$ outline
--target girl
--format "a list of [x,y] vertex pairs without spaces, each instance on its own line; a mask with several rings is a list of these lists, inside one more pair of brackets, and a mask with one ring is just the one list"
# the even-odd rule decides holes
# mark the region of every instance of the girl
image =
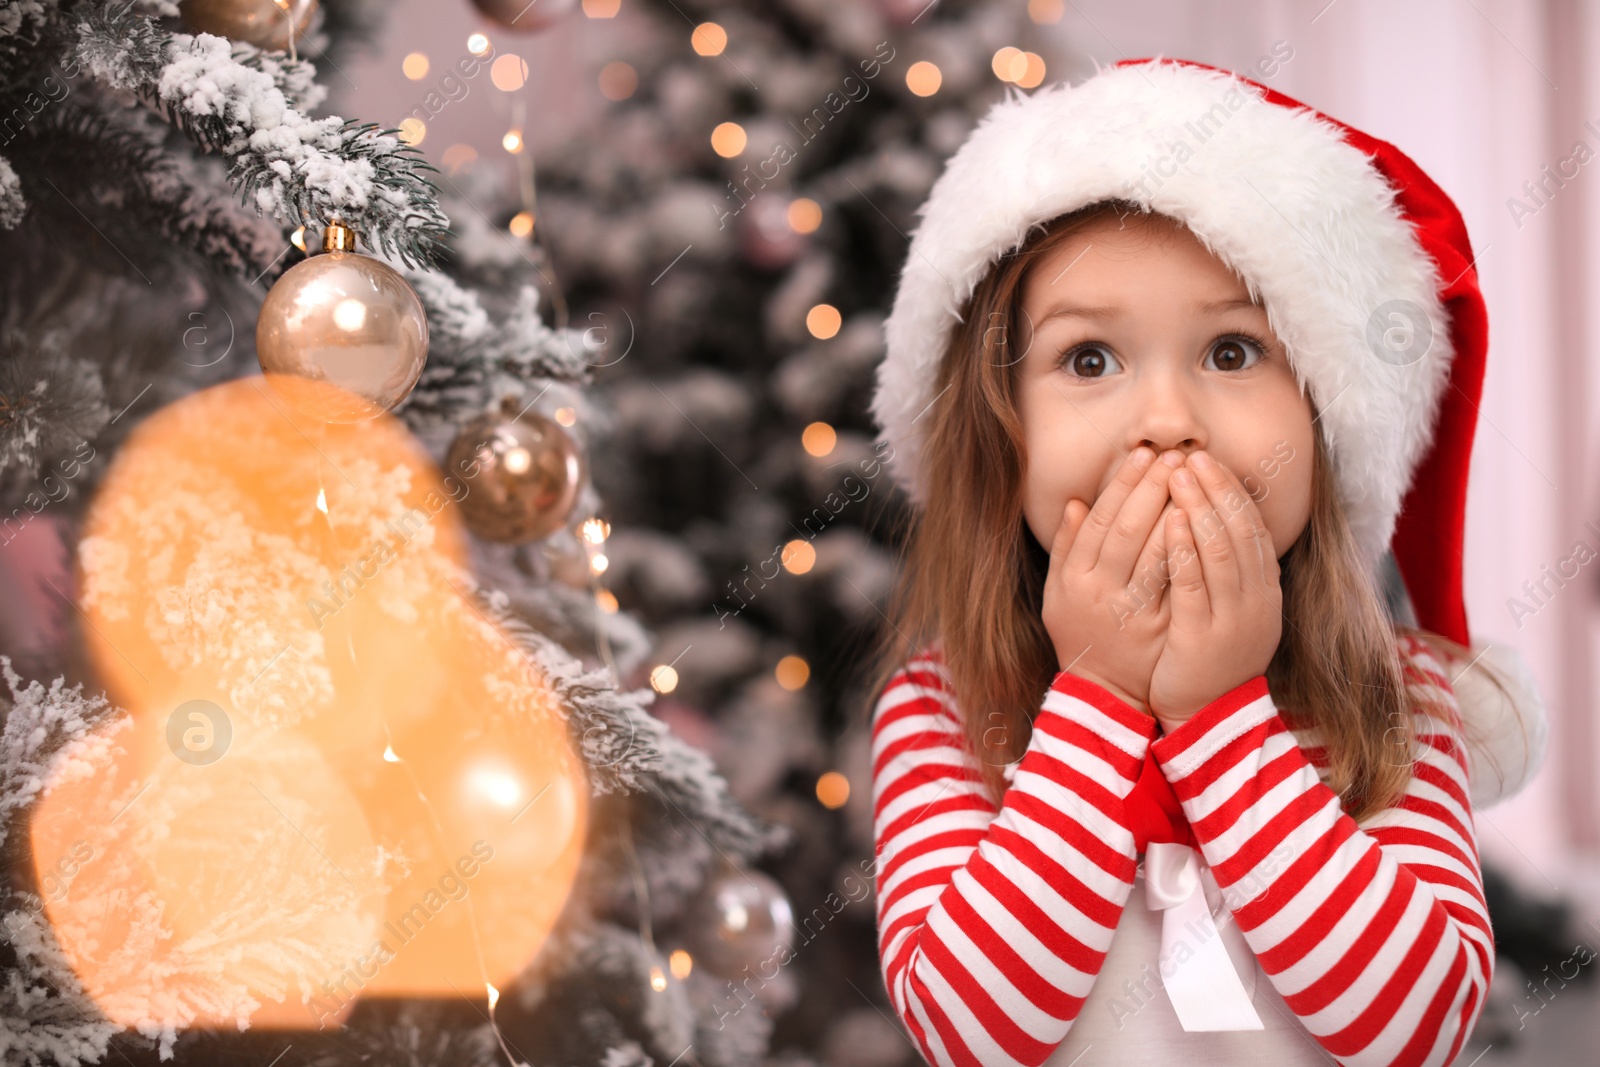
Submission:
[[[1485,316],[1466,233],[1453,203],[1400,152],[1250,81],[1196,63],[1142,59],[997,105],[955,155],[924,205],[892,311],[873,407],[896,477],[916,506],[873,693],[873,785],[879,949],[889,999],[927,1060],[941,1064],[1441,1064],[1457,1056],[1482,1006],[1494,963],[1471,812],[1525,783],[1541,755],[1542,717],[1532,681],[1508,648],[1468,645],[1460,572],[1466,472],[1486,348]],[[1391,550],[1420,625],[1390,619],[1378,583]]]

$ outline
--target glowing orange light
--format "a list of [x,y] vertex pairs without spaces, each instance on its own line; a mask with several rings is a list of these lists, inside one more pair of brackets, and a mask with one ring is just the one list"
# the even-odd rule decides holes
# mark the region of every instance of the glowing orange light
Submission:
[[907,68],[906,81],[908,89],[915,95],[922,97],[933,96],[942,86],[942,73],[936,64],[928,61],[918,61]]
[[827,455],[834,449],[837,439],[837,433],[830,424],[821,421],[809,424],[802,433],[802,445],[811,456],[822,457]]
[[834,337],[840,328],[842,321],[840,313],[834,306],[827,304],[818,304],[810,309],[806,317],[806,325],[809,332],[816,338],[825,340]]
[[796,575],[807,573],[814,565],[816,556],[815,548],[807,541],[796,539],[786,543],[781,554],[781,562],[785,569]]
[[845,775],[836,771],[829,771],[820,776],[816,784],[816,794],[820,803],[831,809],[842,808],[848,800],[850,792],[850,784]]
[[[455,505],[473,488],[469,471],[440,472],[402,424],[387,415],[355,425],[315,423],[281,400],[270,382],[246,377],[191,394],[145,420],[120,449],[86,515],[79,579],[90,654],[110,698],[129,715],[106,726],[89,748],[47,779],[29,831],[47,919],[67,961],[99,1008],[116,1023],[237,1028],[233,1012],[210,1007],[256,999],[252,1027],[312,1029],[343,1018],[361,996],[434,996],[511,982],[539,952],[570,891],[583,848],[589,791],[551,687],[510,640],[452,588],[468,543]],[[309,1005],[295,991],[302,979],[313,992]]]
[[718,125],[713,131],[711,138],[712,149],[719,155],[725,158],[731,158],[737,156],[744,151],[747,141],[746,131],[738,123],[725,122]]
[[775,678],[783,688],[792,691],[802,688],[810,677],[810,667],[805,659],[797,655],[788,655],[781,658],[775,668]]

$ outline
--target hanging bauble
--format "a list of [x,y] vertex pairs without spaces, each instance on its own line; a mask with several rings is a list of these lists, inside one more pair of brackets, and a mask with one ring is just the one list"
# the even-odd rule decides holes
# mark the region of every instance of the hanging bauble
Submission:
[[564,18],[579,6],[579,0],[472,0],[473,6],[483,15],[508,30],[531,33],[540,32]]
[[196,33],[210,33],[253,45],[262,49],[284,51],[290,47],[291,27],[295,41],[307,33],[318,8],[318,0],[181,0],[179,10],[184,23]]
[[428,344],[428,327],[423,307],[415,292],[397,271],[377,259],[353,252],[354,232],[333,222],[324,234],[324,251],[290,268],[275,284],[261,307],[256,333],[258,359],[274,388],[300,411],[329,423],[359,422],[391,410],[409,395],[424,368]]
[[784,198],[769,196],[758,196],[740,212],[740,242],[743,255],[752,265],[765,269],[775,269],[788,266],[805,250],[807,237],[796,231],[790,221],[789,202]]
[[446,469],[459,475],[470,488],[460,504],[468,527],[481,538],[500,543],[521,543],[547,536],[566,522],[582,485],[585,470],[582,452],[557,423],[534,412],[514,413],[514,405],[504,405],[500,411],[482,416],[466,425],[451,444],[446,461]]
[[780,884],[765,874],[724,863],[710,875],[698,899],[687,910],[682,927],[692,958],[712,972],[726,978],[738,977],[748,968],[752,973],[783,964],[794,942],[795,928],[791,903]]

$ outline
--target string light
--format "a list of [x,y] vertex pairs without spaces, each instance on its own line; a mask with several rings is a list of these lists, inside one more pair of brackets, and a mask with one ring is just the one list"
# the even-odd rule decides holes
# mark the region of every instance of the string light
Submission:
[[507,152],[513,154],[519,154],[523,148],[523,137],[520,130],[514,129],[507,132],[502,139],[502,145]]
[[816,794],[820,803],[830,809],[842,808],[848,800],[850,792],[849,780],[841,772],[829,771],[820,776],[816,784]]
[[842,322],[840,312],[833,306],[825,303],[816,305],[809,310],[805,320],[808,331],[815,337],[822,340],[830,339],[838,333]]
[[691,46],[698,55],[708,57],[720,55],[725,49],[728,38],[725,29],[715,22],[705,22],[695,27],[691,35]]
[[583,0],[582,8],[586,16],[592,19],[607,19],[615,17],[619,10],[621,0]]
[[790,654],[780,659],[774,670],[774,676],[780,686],[789,691],[795,691],[803,687],[809,679],[810,669],[808,662],[801,656]]
[[692,972],[693,963],[691,955],[684,949],[676,949],[669,955],[669,967],[673,976],[680,980],[686,979]]
[[806,451],[814,457],[822,457],[830,454],[836,445],[837,435],[833,427],[825,422],[818,421],[808,425],[802,433],[802,444]]
[[995,52],[991,62],[993,72],[1002,82],[1015,82],[1027,72],[1027,62],[1025,53],[1013,46],[1005,46]]
[[290,239],[292,244],[303,252],[307,251],[305,240],[305,227],[302,225],[295,230]]
[[1029,17],[1037,24],[1052,24],[1060,22],[1064,14],[1064,0],[1029,0],[1028,9]]
[[508,53],[495,58],[490,69],[491,81],[496,88],[504,92],[515,92],[521,89],[526,82],[529,72],[528,63],[520,56]]
[[712,131],[711,144],[714,151],[724,158],[732,158],[741,154],[747,145],[747,134],[743,127],[737,123],[729,121],[720,124]]
[[1015,83],[1021,88],[1035,88],[1043,82],[1046,72],[1046,68],[1043,58],[1032,52],[1023,52],[1024,66],[1023,72],[1016,78]]
[[621,61],[612,61],[602,68],[599,75],[599,86],[602,94],[607,100],[618,101],[625,100],[631,97],[637,89],[638,81],[637,71],[631,64]]
[[650,672],[650,685],[658,692],[664,694],[672,692],[677,686],[679,677],[675,669],[670,665],[659,665]]
[[398,126],[400,139],[407,144],[413,146],[420,145],[425,138],[427,131],[426,124],[421,120],[414,117],[407,117]]
[[555,421],[563,427],[571,427],[576,422],[576,415],[575,411],[572,407],[564,406],[557,409],[554,415]]
[[942,73],[937,65],[928,61],[918,61],[907,69],[906,82],[908,88],[915,96],[926,97],[934,95],[942,86]]
[[580,529],[583,539],[591,544],[597,545],[602,544],[609,535],[610,529],[609,523],[597,517],[591,517],[583,522]]
[[619,603],[614,593],[607,589],[601,588],[596,591],[595,598],[601,610],[608,614],[615,614],[619,609]]
[[512,218],[508,225],[509,232],[515,237],[526,238],[532,234],[534,227],[534,219],[532,213],[527,211],[521,211]]
[[608,558],[603,554],[598,553],[591,557],[590,562],[591,571],[597,575],[605,572],[609,564]]
[[822,210],[817,201],[809,198],[797,198],[788,205],[786,215],[788,224],[793,231],[800,234],[809,234],[818,229],[822,220]]
[[816,554],[814,547],[807,541],[796,539],[786,543],[781,558],[783,567],[793,574],[799,575],[809,572],[815,564]]
[[405,56],[402,62],[402,71],[409,80],[417,81],[426,77],[430,68],[430,61],[425,54],[418,52],[412,52]]
[[448,171],[453,174],[471,166],[477,159],[476,149],[470,145],[462,143],[457,143],[446,149],[442,157],[442,161]]
[[482,56],[490,50],[490,41],[483,33],[474,33],[467,39],[467,47],[470,53],[476,56]]

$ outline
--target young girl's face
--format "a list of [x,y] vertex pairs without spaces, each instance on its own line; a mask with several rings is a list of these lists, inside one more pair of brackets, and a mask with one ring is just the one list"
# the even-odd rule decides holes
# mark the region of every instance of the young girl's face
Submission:
[[[1306,527],[1311,506],[1312,413],[1262,307],[1251,303],[1245,285],[1188,230],[1160,216],[1103,217],[1084,227],[1031,266],[1022,289],[1021,327],[1026,351],[1017,364],[1017,400],[1025,438],[1024,516],[1034,536],[1047,551],[1072,497],[1092,506],[1126,455],[1142,443],[1159,453],[1172,448],[1188,455],[1202,448],[1241,479],[1257,506],[1281,557]],[[1165,510],[1152,536],[1160,544],[1166,520]]]

